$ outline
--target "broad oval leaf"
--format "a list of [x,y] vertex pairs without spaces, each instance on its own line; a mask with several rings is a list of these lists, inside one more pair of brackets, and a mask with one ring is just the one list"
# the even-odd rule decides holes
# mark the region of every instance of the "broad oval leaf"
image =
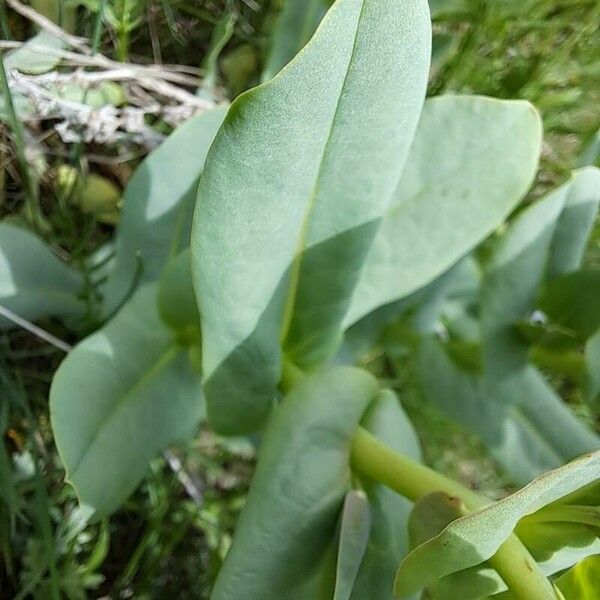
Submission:
[[538,478],[517,492],[474,513],[452,522],[438,535],[419,546],[406,557],[398,569],[395,584],[396,595],[404,596],[448,575],[480,564],[492,557],[498,549],[509,537],[520,519],[563,497],[597,480],[600,472],[600,451],[583,456],[568,464]]
[[197,183],[202,171],[208,150],[226,114],[226,107],[220,107],[202,112],[179,127],[139,165],[125,189],[121,216],[116,238],[114,267],[103,290],[105,301],[105,314],[111,314],[136,285],[156,280],[169,260],[189,245],[191,218],[195,201]]
[[446,271],[500,225],[526,192],[536,172],[541,143],[541,122],[538,114],[529,103],[521,101],[505,101],[482,97],[449,95],[427,100],[400,183],[394,194],[394,199],[371,248],[345,322],[347,327],[380,306],[398,300],[421,288]]
[[258,463],[246,504],[238,522],[235,538],[218,577],[211,596],[212,600],[283,598],[287,600],[302,600],[315,597],[327,551],[345,495],[351,488],[352,479],[349,460],[350,444],[363,413],[377,393],[377,381],[366,372],[349,367],[336,367],[317,372],[298,383],[275,411],[268,425],[260,451]]
[[54,376],[50,392],[50,407],[52,424],[57,447],[67,472],[67,479],[73,485],[82,504],[91,506],[97,514],[106,514],[117,508],[136,487],[146,472],[150,461],[170,444],[187,439],[193,434],[203,414],[200,380],[188,363],[186,351],[175,342],[170,331],[160,320],[156,305],[156,285],[143,286],[107,326],[84,340],[67,356]]
[[[83,290],[84,284],[82,276],[62,261],[35,235],[23,229],[0,222],[0,304],[21,317],[31,321],[46,317],[57,317],[68,320],[80,317],[85,313],[85,306],[79,296]],[[10,322],[0,316],[0,329],[11,326]]]
[[270,81],[240,96],[233,104],[210,152],[200,186],[192,239],[193,273],[202,316],[205,385],[210,421],[221,432],[232,433],[259,428],[268,413],[280,375],[283,345],[291,360],[302,367],[312,367],[335,352],[341,338],[343,320],[364,259],[399,178],[424,100],[430,50],[430,21],[425,0],[338,0],[322,21],[314,37],[287,67]]

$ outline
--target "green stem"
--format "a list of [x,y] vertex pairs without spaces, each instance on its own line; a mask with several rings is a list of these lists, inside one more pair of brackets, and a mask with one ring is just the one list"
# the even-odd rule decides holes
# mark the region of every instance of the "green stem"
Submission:
[[[459,483],[405,456],[395,452],[363,428],[359,428],[354,438],[351,453],[352,464],[355,469],[365,475],[384,484],[408,499],[415,501],[433,492],[441,491],[460,498],[469,511],[476,511],[491,503],[487,500]],[[551,584],[542,572],[529,552],[517,536],[513,534],[500,546],[495,555],[487,561],[500,575],[516,599],[520,600],[554,600],[556,596]]]

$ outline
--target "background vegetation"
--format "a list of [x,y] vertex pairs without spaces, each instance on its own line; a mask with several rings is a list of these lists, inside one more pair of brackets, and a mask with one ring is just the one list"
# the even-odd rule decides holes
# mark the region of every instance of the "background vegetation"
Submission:
[[[225,441],[204,430],[194,443],[155,462],[136,494],[109,520],[90,525],[65,477],[52,441],[47,406],[49,380],[65,353],[58,346],[20,327],[0,334],[0,598],[47,598],[50,581],[59,579],[68,598],[207,598],[214,575],[229,545],[235,519],[243,504],[253,466],[254,448],[247,440]],[[597,25],[600,21],[600,4],[594,0],[431,0],[435,36],[429,94],[460,92],[531,100],[542,113],[545,129],[542,167],[527,202],[564,180],[574,166],[598,161],[600,114],[600,53]],[[173,102],[173,97],[125,83],[104,90],[119,109],[147,107],[156,104],[182,109],[176,116],[161,109],[145,112],[143,136],[120,130],[102,140],[71,124],[67,131],[56,131],[57,119],[33,113],[17,125],[8,118],[6,88],[0,106],[0,218],[36,230],[60,256],[84,270],[91,269],[89,258],[109,240],[121,207],[121,190],[141,158],[185,116],[186,102]],[[182,76],[175,86],[210,104],[231,98],[258,82],[270,56],[271,36],[282,2],[275,0],[84,0],[77,2],[47,0],[31,2],[31,6],[72,34],[87,38],[99,54],[122,63],[157,66]],[[506,490],[502,471],[474,438],[427,407],[400,360],[381,354],[371,356],[370,367],[393,380],[420,432],[428,463],[475,487],[501,496]],[[20,2],[9,1],[0,5],[3,53],[11,50],[40,31]],[[557,377],[554,383],[565,399],[589,420],[575,388]],[[67,345],[77,340],[57,322],[42,322],[43,329]],[[587,261],[600,265],[600,230],[597,226]],[[99,326],[94,317],[94,287],[90,280],[90,316],[80,336]],[[73,75],[78,65],[63,61],[59,72]],[[85,102],[87,93],[75,88],[74,97]]]

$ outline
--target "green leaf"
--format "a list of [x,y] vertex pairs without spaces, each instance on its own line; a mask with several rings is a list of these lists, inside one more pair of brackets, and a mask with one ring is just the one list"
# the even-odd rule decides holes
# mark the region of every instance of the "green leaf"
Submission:
[[[48,317],[56,317],[69,320],[81,317],[84,313],[85,307],[79,296],[83,289],[83,280],[80,275],[57,257],[41,240],[31,233],[23,229],[0,222],[0,304],[25,319],[32,321]],[[0,317],[0,330],[12,324]]]
[[440,534],[420,545],[407,556],[399,567],[395,584],[396,595],[403,596],[413,592],[445,576],[480,564],[492,557],[498,549],[509,537],[520,519],[596,480],[600,469],[600,451],[592,454],[585,455],[566,465],[542,476],[517,492],[478,511],[450,523]]
[[588,341],[586,345],[584,354],[585,358],[586,372],[584,388],[584,394],[587,402],[596,409],[600,408],[598,401],[600,396],[600,329]]
[[526,192],[536,172],[541,142],[541,124],[539,116],[529,103],[521,101],[506,101],[474,96],[444,96],[427,100],[407,162],[390,208],[371,248],[345,322],[348,326],[380,306],[400,299],[424,286],[446,271],[500,225]]
[[17,70],[23,73],[35,75],[42,74],[52,70],[58,65],[61,59],[58,52],[66,46],[65,42],[59,38],[45,31],[41,31],[31,38],[21,47],[8,53],[4,59],[6,71]]
[[495,388],[509,389],[514,379],[518,379],[526,367],[529,347],[515,329],[515,323],[528,318],[535,307],[539,287],[546,276],[555,276],[578,267],[590,230],[589,215],[596,211],[600,193],[600,169],[589,168],[574,173],[570,181],[553,191],[544,198],[527,208],[516,217],[496,243],[486,268],[481,293],[481,314],[485,371],[490,393]]
[[98,514],[106,514],[117,508],[136,487],[146,472],[150,461],[170,444],[187,439],[193,434],[204,413],[199,378],[191,369],[184,349],[176,344],[169,330],[161,323],[156,306],[156,285],[142,287],[108,325],[76,346],[60,366],[54,377],[50,392],[50,407],[53,430],[59,453],[66,468],[68,481],[73,485],[82,504],[91,506]]
[[564,595],[565,600],[597,600],[600,587],[600,555],[591,556],[579,563],[558,579],[556,583],[558,587]]
[[197,183],[204,166],[206,155],[226,112],[226,108],[214,108],[192,118],[177,129],[154,151],[139,166],[130,180],[124,193],[122,213],[116,238],[115,257],[115,266],[103,291],[105,298],[105,311],[108,315],[118,306],[135,285],[156,280],[169,260],[188,246]]
[[205,390],[211,423],[219,432],[234,433],[258,428],[268,414],[280,376],[283,346],[291,361],[309,369],[335,353],[341,339],[342,323],[365,256],[397,182],[414,133],[424,97],[429,59],[430,27],[426,3],[422,0],[339,0],[324,18],[314,38],[280,74],[265,84],[240,96],[233,104],[210,152],[200,186],[192,240],[193,272],[203,320]]
[[168,264],[160,278],[158,292],[158,305],[161,318],[168,326],[180,333],[189,341],[198,341],[200,336],[200,317],[192,283],[191,268],[191,257],[189,248],[181,253]]
[[572,330],[584,339],[592,336],[600,326],[600,271],[592,270],[581,270],[557,277],[550,281],[543,289],[537,306],[554,322]]
[[490,395],[481,376],[460,367],[452,360],[438,340],[431,336],[421,339],[417,355],[417,377],[426,396],[438,409],[480,437],[496,460],[504,467],[516,483],[524,484],[545,471],[557,467],[583,453],[600,448],[600,439],[575,417],[538,371],[529,367],[523,372],[507,395],[498,391]]
[[283,7],[276,20],[261,80],[266,81],[270,79],[280,71],[298,52],[310,39],[327,10],[331,2],[327,0],[284,0]]
[[[407,521],[412,504],[407,500],[382,484],[372,481],[364,481],[363,485],[369,499],[372,523],[367,549],[353,591],[352,600],[393,600],[393,579],[397,566],[408,550]],[[418,438],[395,393],[389,390],[382,390],[367,410],[362,421],[362,426],[395,450],[417,459],[421,459]]]
[[582,167],[591,165],[600,166],[600,128],[590,137],[581,154],[578,161],[578,166]]
[[368,499],[364,491],[352,490],[346,494],[342,511],[341,518],[334,591],[333,600],[350,600],[357,575],[367,547],[371,524],[371,518]]
[[377,392],[377,381],[364,371],[348,367],[337,367],[318,372],[301,381],[274,411],[266,431],[246,505],[239,519],[233,544],[219,573],[212,595],[212,600],[283,598],[287,600],[302,600],[315,597],[319,585],[320,573],[345,495],[351,488],[352,481],[349,460],[350,443],[363,413]]

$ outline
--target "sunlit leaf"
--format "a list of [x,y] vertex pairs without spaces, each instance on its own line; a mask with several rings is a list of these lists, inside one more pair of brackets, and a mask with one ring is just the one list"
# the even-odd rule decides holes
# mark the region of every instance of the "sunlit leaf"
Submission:
[[292,362],[309,369],[335,353],[342,337],[342,324],[364,259],[399,178],[415,130],[424,98],[430,50],[430,24],[425,0],[338,0],[324,19],[313,39],[279,75],[235,100],[210,152],[200,186],[192,241],[193,271],[203,322],[203,362],[209,417],[216,430],[232,433],[259,428],[268,414],[281,373],[282,345]]
[[50,393],[50,407],[53,430],[59,453],[67,471],[67,479],[73,485],[82,504],[91,506],[98,514],[106,514],[117,508],[135,488],[146,472],[150,461],[169,445],[188,438],[194,433],[203,414],[200,381],[189,365],[186,351],[176,343],[170,331],[160,320],[156,306],[156,286],[150,285],[140,289],[126,306],[102,329],[78,344],[62,363],[54,377]]

